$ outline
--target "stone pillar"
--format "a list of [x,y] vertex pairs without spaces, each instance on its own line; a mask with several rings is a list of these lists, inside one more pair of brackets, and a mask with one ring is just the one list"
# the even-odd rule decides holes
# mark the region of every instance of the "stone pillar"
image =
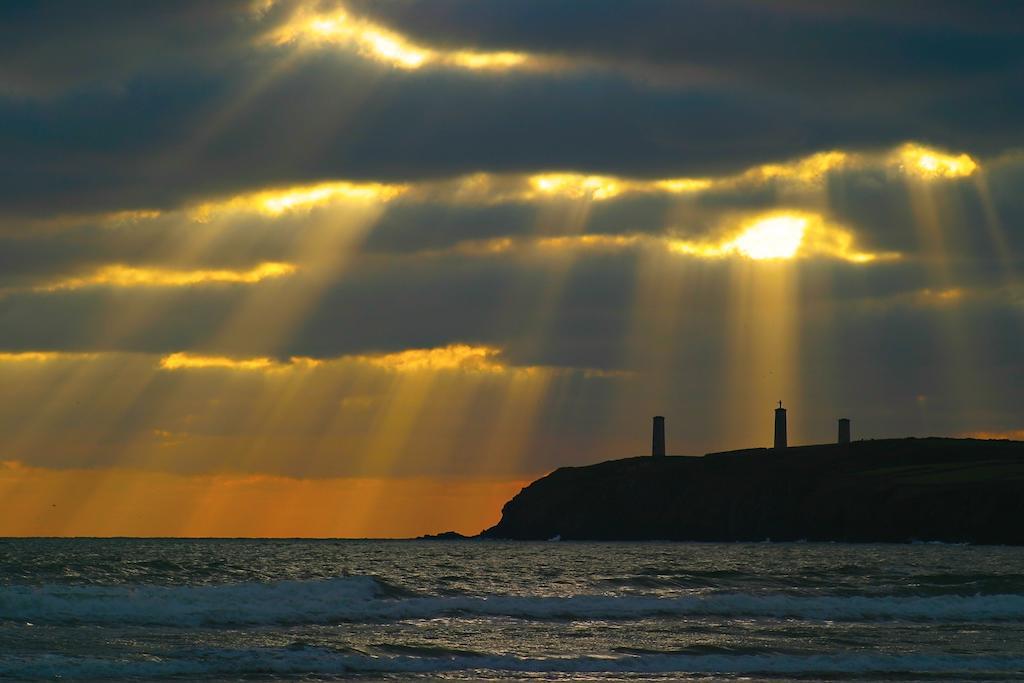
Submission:
[[662,416],[654,416],[653,421],[652,452],[652,456],[657,457],[661,457],[665,456],[665,418]]
[[787,420],[786,409],[782,407],[782,402],[779,400],[779,407],[775,409],[775,426],[774,449],[779,450],[787,448]]
[[838,421],[838,445],[849,445],[851,440],[850,421],[848,418],[840,418]]

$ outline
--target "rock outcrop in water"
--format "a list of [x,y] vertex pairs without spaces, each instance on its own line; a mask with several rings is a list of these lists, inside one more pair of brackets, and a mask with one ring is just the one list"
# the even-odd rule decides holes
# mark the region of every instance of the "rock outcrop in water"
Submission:
[[435,534],[428,534],[419,536],[414,540],[448,541],[463,540],[469,540],[474,537],[466,536],[455,531],[447,531]]
[[853,442],[850,446],[827,445],[790,448],[782,452],[760,449],[710,454],[700,457],[640,457],[611,461],[584,467],[562,468],[528,486],[504,506],[501,522],[481,534],[488,538],[537,539],[736,541],[793,541],[904,542],[912,540],[1024,545],[1024,442],[963,439],[910,439]]

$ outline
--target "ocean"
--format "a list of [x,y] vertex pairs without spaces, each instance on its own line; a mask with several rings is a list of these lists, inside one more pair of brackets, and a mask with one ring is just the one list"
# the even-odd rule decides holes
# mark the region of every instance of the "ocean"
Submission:
[[0,680],[314,680],[365,679],[624,680],[1024,680],[1024,548],[931,545],[757,544],[276,540],[0,539]]

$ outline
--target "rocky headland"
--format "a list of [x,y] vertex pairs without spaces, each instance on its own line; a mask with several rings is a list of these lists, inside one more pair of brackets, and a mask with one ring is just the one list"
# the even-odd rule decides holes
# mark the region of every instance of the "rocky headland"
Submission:
[[929,541],[1024,545],[1024,441],[910,438],[906,439],[859,441],[851,444],[793,447],[780,451],[753,449],[696,456],[636,457],[581,467],[563,467],[529,485],[504,506],[501,522],[481,534],[484,538],[591,540],[778,541],[898,542]]

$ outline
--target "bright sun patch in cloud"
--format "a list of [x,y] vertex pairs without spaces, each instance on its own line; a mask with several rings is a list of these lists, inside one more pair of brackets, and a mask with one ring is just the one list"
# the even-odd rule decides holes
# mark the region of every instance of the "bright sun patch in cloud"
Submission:
[[284,277],[294,274],[297,269],[293,264],[277,262],[265,262],[246,270],[215,269],[211,270],[181,270],[158,268],[142,268],[117,264],[106,266],[87,276],[67,278],[46,284],[35,289],[39,291],[51,291],[70,290],[99,286],[125,288],[132,287],[179,287],[212,284],[254,284],[264,280]]
[[597,200],[611,199],[621,193],[625,188],[625,184],[615,178],[604,176],[598,176],[567,173],[551,173],[530,176],[528,180],[531,189],[536,195],[545,196],[559,196],[574,199],[587,198]]
[[849,231],[829,223],[817,214],[801,212],[783,212],[758,216],[743,223],[724,239],[717,241],[673,240],[669,241],[669,248],[675,252],[702,258],[721,258],[731,256],[738,256],[755,260],[789,260],[798,258],[817,257],[835,258],[853,263],[865,263],[877,260],[889,260],[899,258],[899,254],[888,252],[873,253],[856,249],[854,237]]
[[826,221],[821,216],[808,212],[789,211],[756,216],[721,232],[718,239],[683,239],[643,233],[562,235],[551,237],[519,239],[501,238],[465,241],[455,246],[454,251],[467,256],[485,257],[498,254],[557,253],[581,251],[597,251],[612,252],[630,249],[661,249],[702,259],[742,258],[759,261],[779,261],[803,258],[831,258],[859,264],[882,260],[901,259],[901,254],[894,252],[872,252],[858,249],[854,235],[846,229]]
[[753,224],[731,242],[725,246],[755,260],[782,259],[789,259],[795,256],[802,243],[807,227],[808,219],[801,216],[781,215],[759,220]]
[[495,52],[483,52],[468,50],[445,51],[418,45],[399,33],[342,9],[325,14],[300,11],[289,23],[273,32],[269,38],[273,44],[332,45],[352,51],[364,57],[385,63],[399,69],[414,70],[429,65],[435,65],[474,70],[505,70],[537,65],[538,60],[522,53],[505,51]]
[[971,176],[979,167],[978,163],[967,154],[954,155],[913,143],[906,143],[897,149],[893,154],[892,159],[904,173],[926,179],[934,179],[941,178],[950,179]]

